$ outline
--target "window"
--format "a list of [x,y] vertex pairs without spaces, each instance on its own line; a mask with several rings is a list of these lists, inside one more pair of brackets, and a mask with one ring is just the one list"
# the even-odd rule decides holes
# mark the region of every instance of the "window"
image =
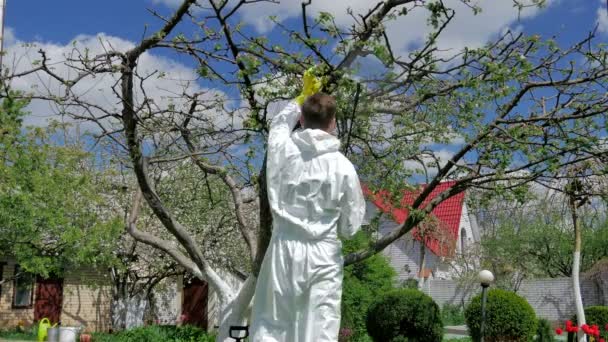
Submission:
[[465,251],[467,246],[467,236],[466,231],[463,227],[461,230],[460,237],[460,248],[461,254],[464,254]]
[[18,265],[16,265],[15,269],[13,285],[13,308],[31,308],[33,300],[34,278],[33,274],[27,273],[22,271]]

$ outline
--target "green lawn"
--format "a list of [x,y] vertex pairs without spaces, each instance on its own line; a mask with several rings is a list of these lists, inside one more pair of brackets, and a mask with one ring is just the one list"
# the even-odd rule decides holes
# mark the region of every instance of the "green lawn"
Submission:
[[14,331],[0,331],[0,341],[2,340],[17,341],[36,341],[36,335],[33,334],[28,332],[20,332],[16,331],[12,330]]

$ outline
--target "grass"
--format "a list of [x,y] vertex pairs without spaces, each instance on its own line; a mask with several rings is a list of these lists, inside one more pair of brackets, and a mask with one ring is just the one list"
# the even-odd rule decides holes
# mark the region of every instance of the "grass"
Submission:
[[462,337],[460,338],[445,338],[444,337],[443,342],[472,342],[472,339],[469,337]]
[[464,325],[465,323],[464,313],[462,307],[459,305],[455,305],[445,304],[441,310],[442,320],[444,325],[447,326]]
[[0,338],[7,340],[11,340],[32,341],[36,341],[36,335],[31,332],[24,332],[13,330],[6,330],[4,331],[0,331]]

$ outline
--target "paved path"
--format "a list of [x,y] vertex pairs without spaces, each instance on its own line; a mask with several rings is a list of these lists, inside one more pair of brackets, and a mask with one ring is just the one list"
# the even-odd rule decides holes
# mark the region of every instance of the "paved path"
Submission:
[[468,333],[466,325],[460,325],[456,326],[445,326],[443,331],[447,334],[457,335],[464,336],[468,336]]
[[[444,329],[444,336],[447,338],[463,338],[468,336],[467,328],[466,325],[461,325],[459,326],[445,326]],[[561,335],[563,336],[554,336],[557,342],[558,341],[566,341],[567,339],[566,334]]]

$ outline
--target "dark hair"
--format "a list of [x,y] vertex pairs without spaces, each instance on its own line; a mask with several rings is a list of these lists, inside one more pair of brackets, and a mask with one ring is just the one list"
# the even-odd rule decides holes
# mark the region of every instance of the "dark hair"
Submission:
[[319,129],[326,129],[335,117],[336,109],[336,101],[334,97],[324,93],[317,93],[307,98],[302,107],[302,114],[304,118],[304,128]]

